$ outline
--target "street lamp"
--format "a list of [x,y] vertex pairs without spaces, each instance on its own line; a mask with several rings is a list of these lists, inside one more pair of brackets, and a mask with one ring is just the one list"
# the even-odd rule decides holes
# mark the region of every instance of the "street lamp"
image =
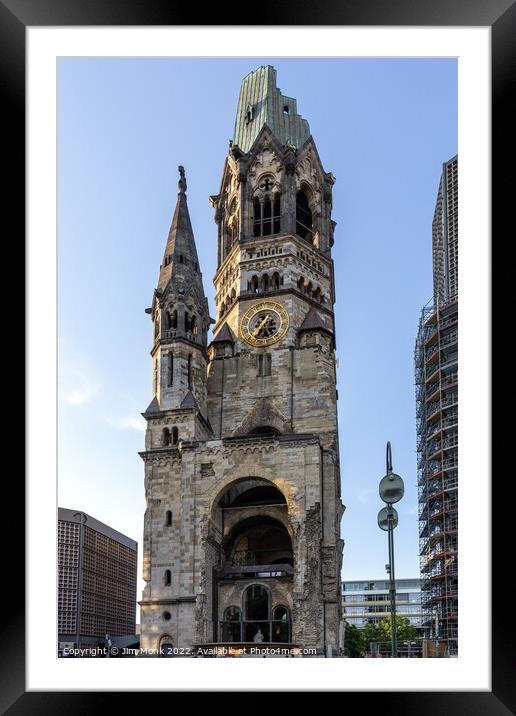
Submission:
[[394,561],[394,530],[398,523],[398,513],[392,505],[400,500],[404,493],[404,484],[402,478],[392,471],[392,463],[391,444],[387,441],[386,454],[386,474],[379,483],[379,496],[387,506],[381,509],[378,514],[378,524],[381,529],[388,532],[389,565],[391,617],[391,629],[392,633],[391,652],[392,657],[397,657],[396,591]]

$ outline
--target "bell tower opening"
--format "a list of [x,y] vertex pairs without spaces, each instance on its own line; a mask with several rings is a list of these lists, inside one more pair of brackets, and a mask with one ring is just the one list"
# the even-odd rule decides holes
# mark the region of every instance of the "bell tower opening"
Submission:
[[305,188],[296,193],[296,234],[308,241],[312,242],[313,238],[313,221],[312,212],[309,205],[309,202]]

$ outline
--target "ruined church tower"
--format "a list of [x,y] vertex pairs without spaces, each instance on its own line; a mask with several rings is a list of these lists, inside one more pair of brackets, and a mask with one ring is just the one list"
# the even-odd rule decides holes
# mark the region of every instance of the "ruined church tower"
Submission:
[[[276,84],[276,70],[263,65],[242,80],[234,132],[224,167],[219,193],[210,197],[217,227],[216,320],[210,318],[187,203],[186,174],[181,166],[178,198],[151,307],[147,309],[153,324],[153,397],[145,413],[147,428],[144,451],[146,508],[144,525],[143,576],[146,583],[141,602],[141,647],[173,654],[175,650],[215,644],[281,645],[317,649],[317,655],[340,654],[341,614],[340,576],[343,544],[339,534],[343,509],[340,487],[335,350],[333,247],[335,223],[331,218],[333,175],[324,170],[306,120],[298,114],[296,100],[282,95]],[[214,324],[212,341],[208,343],[209,323]]]

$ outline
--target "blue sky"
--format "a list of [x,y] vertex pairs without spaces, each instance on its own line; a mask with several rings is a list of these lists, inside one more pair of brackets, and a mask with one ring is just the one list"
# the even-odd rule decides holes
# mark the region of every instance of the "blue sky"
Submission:
[[232,134],[241,78],[261,64],[274,64],[282,93],[297,99],[299,112],[308,120],[324,166],[335,175],[333,218],[337,223],[333,256],[335,263],[340,446],[343,502],[344,580],[384,577],[388,542],[377,526],[378,484],[385,471],[385,443],[392,441],[394,470],[405,479],[405,496],[397,507],[400,520],[395,535],[397,578],[419,575],[413,350],[420,308],[432,297],[431,224],[442,163],[457,153],[457,65],[454,59],[257,59],[60,59],[58,69],[58,292],[59,368],[58,505],[85,511],[138,541],[141,560],[144,509],[143,464],[137,453],[143,449],[145,423],[140,415],[151,400],[151,322],[143,310],[150,304],[177,195],[177,165],[186,166],[189,207],[212,317],[215,313],[213,281],[216,259],[216,228],[207,196],[218,193],[223,165]]

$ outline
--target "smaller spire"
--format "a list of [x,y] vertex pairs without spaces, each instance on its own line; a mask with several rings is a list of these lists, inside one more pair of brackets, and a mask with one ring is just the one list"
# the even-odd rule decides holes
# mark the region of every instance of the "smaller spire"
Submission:
[[235,341],[232,332],[226,321],[221,328],[213,339],[212,343],[225,343],[223,342],[234,343]]
[[185,194],[187,189],[187,185],[184,167],[180,165],[178,168],[180,176],[180,178],[178,182],[178,187],[180,191],[181,194]]
[[199,407],[195,398],[191,390],[188,390],[185,396],[180,405],[180,409],[195,409],[199,411]]
[[332,331],[328,328],[326,326],[317,311],[311,306],[305,317],[303,322],[298,330],[300,332],[304,331],[317,330],[323,331],[331,335],[332,335]]

